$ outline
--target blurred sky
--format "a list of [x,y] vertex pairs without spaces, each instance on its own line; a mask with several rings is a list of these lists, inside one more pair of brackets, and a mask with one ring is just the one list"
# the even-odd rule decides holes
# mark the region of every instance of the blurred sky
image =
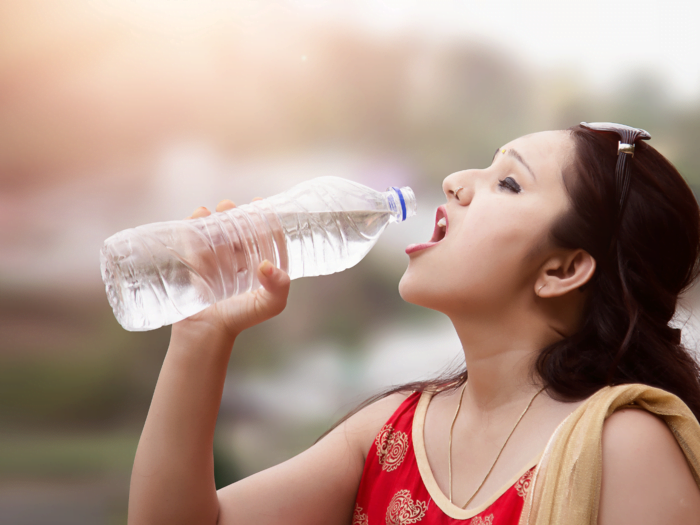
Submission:
[[370,26],[390,30],[411,28],[447,38],[469,38],[485,41],[522,60],[544,70],[555,67],[577,69],[595,86],[602,88],[638,70],[651,71],[662,77],[673,95],[683,99],[696,98],[700,89],[700,68],[697,52],[700,47],[700,33],[695,29],[700,11],[700,4],[691,0],[591,0],[584,2],[565,2],[550,0],[531,0],[526,2],[514,0],[461,0],[429,2],[416,1],[366,1],[339,3]]
[[[254,30],[274,11],[339,20],[368,30],[387,33],[412,30],[445,39],[475,39],[490,43],[540,68],[565,67],[580,69],[594,84],[601,87],[636,70],[649,70],[663,76],[674,96],[681,98],[695,97],[700,87],[700,70],[696,53],[700,46],[700,35],[696,29],[700,4],[689,0],[592,0],[584,2],[564,2],[552,0],[531,0],[527,2],[515,0],[440,0],[428,2],[417,0],[237,0],[231,1],[207,0],[96,0],[91,3],[99,10],[118,16],[142,29],[182,36],[207,29],[226,20]],[[305,59],[313,58],[313,49],[309,49]]]

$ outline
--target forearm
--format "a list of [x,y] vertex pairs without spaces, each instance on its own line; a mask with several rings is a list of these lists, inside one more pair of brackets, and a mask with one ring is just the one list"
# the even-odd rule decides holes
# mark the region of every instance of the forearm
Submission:
[[215,331],[195,331],[190,326],[174,325],[171,340],[159,377],[137,451],[132,472],[129,503],[129,525],[160,523],[214,524],[217,520],[218,505],[213,468],[213,437],[230,354],[234,339]]

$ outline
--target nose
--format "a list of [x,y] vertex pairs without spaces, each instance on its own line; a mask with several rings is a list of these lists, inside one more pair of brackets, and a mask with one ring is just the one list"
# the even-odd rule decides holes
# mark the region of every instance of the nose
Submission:
[[461,204],[468,204],[471,199],[472,187],[473,183],[472,178],[467,175],[469,170],[465,171],[456,172],[447,176],[443,181],[442,189],[449,202],[453,198]]

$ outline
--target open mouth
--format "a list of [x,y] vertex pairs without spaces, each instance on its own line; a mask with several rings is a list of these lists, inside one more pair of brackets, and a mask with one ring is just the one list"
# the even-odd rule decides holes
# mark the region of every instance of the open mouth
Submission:
[[446,211],[443,205],[437,208],[434,232],[429,242],[436,243],[441,241],[445,237],[448,227]]
[[406,249],[406,253],[409,254],[434,246],[443,240],[449,227],[449,224],[445,208],[444,206],[440,206],[437,210],[435,220],[435,225],[432,237],[428,242],[420,244],[415,244],[409,245]]

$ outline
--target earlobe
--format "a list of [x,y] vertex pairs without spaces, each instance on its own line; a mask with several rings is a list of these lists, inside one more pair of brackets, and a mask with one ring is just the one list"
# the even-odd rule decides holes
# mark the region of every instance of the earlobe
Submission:
[[550,258],[542,268],[540,275],[535,284],[536,295],[545,298],[562,296],[571,291],[582,287],[588,283],[595,273],[596,261],[589,253],[581,249],[560,254]]

